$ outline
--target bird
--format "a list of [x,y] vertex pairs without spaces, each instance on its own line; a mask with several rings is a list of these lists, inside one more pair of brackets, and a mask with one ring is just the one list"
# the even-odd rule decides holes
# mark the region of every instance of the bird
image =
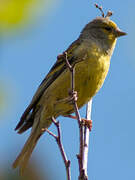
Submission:
[[[66,51],[67,57],[69,63],[75,70],[74,76],[75,86],[75,90],[78,96],[77,103],[79,109],[95,96],[95,94],[99,91],[103,84],[108,72],[110,64],[110,60],[114,50],[116,43],[118,37],[126,35],[126,33],[119,29],[115,22],[110,19],[110,14],[108,13],[105,17],[103,16],[97,17],[88,23],[82,30],[77,40],[76,40],[68,47]],[[47,75],[41,83],[32,99],[30,103],[22,115],[19,122],[14,130],[18,130],[18,133],[21,134],[30,128],[31,128],[31,133],[22,150],[16,159],[13,164],[13,168],[19,167],[22,174],[25,170],[31,155],[39,139],[43,133],[42,129],[48,129],[52,122],[52,117],[57,118],[60,116],[67,116],[74,113],[74,107],[70,101],[71,97],[70,97],[69,93],[71,89],[71,74],[69,69],[67,66],[64,55],[60,55],[52,67]]]

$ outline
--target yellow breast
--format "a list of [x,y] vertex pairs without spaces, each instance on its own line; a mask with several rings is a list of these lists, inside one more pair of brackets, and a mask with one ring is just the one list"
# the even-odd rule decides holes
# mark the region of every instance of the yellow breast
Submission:
[[85,61],[83,61],[77,64],[75,68],[75,88],[78,93],[78,106],[80,107],[82,106],[90,100],[99,90],[101,88],[104,81],[108,72],[110,63],[110,57],[107,55],[103,55],[99,56],[98,54],[94,56],[91,55],[86,58]]

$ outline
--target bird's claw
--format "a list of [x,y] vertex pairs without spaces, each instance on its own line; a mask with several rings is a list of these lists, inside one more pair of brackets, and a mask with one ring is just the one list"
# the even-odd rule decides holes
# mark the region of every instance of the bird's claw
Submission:
[[92,120],[87,120],[89,119],[82,118],[82,122],[87,128],[88,126],[89,131],[93,130],[92,129]]
[[77,91],[72,91],[74,92],[69,92],[69,94],[71,97],[69,101],[75,102],[73,101],[77,102],[78,97],[77,96]]
[[[92,120],[88,120],[84,118],[82,118],[81,121],[84,126],[88,127],[89,131],[93,130],[92,129]],[[66,117],[74,119],[77,119],[77,117],[73,115],[69,114],[69,115],[64,116]]]

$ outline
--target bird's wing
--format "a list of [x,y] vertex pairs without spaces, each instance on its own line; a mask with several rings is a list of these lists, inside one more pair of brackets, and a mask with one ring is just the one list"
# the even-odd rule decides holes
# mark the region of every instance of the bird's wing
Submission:
[[[64,56],[60,56],[60,58],[58,58],[56,62],[51,69],[45,78],[41,83],[34,96],[33,97],[31,102],[24,112],[20,119],[20,120],[15,129],[16,130],[20,128],[27,118],[29,114],[34,108],[39,101],[44,92],[61,74],[67,67],[66,65],[65,58]],[[75,41],[69,46],[70,47],[66,50],[67,54],[67,57],[70,64],[73,65],[77,63],[77,57],[74,57],[73,55],[73,51],[80,46],[80,41],[79,39]]]

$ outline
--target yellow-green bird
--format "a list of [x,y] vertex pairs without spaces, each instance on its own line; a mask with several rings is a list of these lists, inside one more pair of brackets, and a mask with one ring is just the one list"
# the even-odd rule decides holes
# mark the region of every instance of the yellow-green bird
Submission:
[[[67,50],[66,49],[68,62],[75,68],[75,90],[78,96],[77,104],[79,108],[88,102],[99,90],[103,84],[109,69],[111,56],[115,47],[117,38],[121,36],[126,35],[126,33],[121,31],[114,22],[110,20],[109,16],[104,17],[98,17],[87,24],[81,32],[79,38],[71,44]],[[64,56],[59,56],[56,62],[40,85],[28,107],[27,107],[20,120],[15,130],[20,134],[32,127],[31,133],[21,152],[13,164],[14,169],[19,166],[22,174],[27,164],[31,154],[38,140],[43,133],[42,129],[48,128],[52,122],[52,117],[56,118],[61,115],[66,116],[74,112],[73,106],[69,100],[70,99],[69,92],[71,89],[71,84],[70,71],[66,64]]]

